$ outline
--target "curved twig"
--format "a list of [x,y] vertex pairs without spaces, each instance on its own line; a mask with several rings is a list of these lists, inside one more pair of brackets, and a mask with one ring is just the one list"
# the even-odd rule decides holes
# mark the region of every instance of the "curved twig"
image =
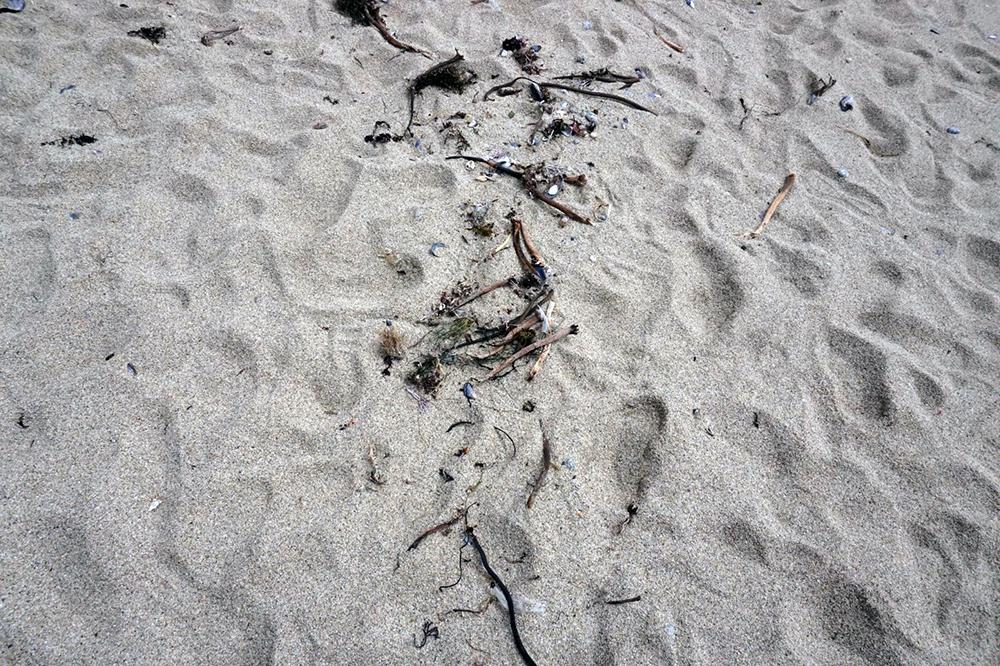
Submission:
[[522,80],[527,81],[541,88],[551,88],[569,91],[584,95],[610,99],[635,109],[653,114],[658,115],[656,112],[629,99],[616,94],[593,90],[590,90],[553,82],[539,82],[524,76],[520,76],[508,82],[495,86],[485,93],[483,100],[488,101],[491,94],[501,89],[507,88],[517,82]]
[[491,371],[482,381],[488,381],[497,377],[502,371],[511,366],[518,360],[529,354],[537,349],[554,343],[571,334],[576,334],[578,331],[578,326],[574,324],[549,336],[524,347],[503,362]]

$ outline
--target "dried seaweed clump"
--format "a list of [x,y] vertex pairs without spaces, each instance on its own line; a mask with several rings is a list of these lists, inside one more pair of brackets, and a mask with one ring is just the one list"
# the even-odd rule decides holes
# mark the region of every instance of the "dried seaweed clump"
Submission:
[[530,75],[538,75],[544,67],[544,63],[539,59],[540,45],[530,45],[526,39],[518,36],[514,36],[503,41],[502,46],[503,51],[509,53],[511,56],[524,72]]
[[460,93],[477,80],[476,72],[464,64],[464,57],[457,50],[454,56],[433,66],[415,78],[409,88],[409,119],[404,134],[409,133],[413,123],[415,96],[425,88],[434,87],[452,92]]
[[338,12],[350,18],[357,24],[375,27],[380,33],[385,41],[399,50],[416,53],[430,57],[427,52],[397,39],[388,28],[380,12],[378,0],[336,0],[334,6]]
[[405,334],[399,330],[399,328],[393,325],[391,321],[387,321],[385,328],[382,329],[379,335],[379,342],[383,356],[387,363],[402,359],[405,355],[407,344],[407,340]]

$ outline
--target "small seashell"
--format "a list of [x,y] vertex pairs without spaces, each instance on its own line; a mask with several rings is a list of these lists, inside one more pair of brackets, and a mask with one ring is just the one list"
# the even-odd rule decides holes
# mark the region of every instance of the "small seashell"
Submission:
[[555,196],[560,192],[558,184],[553,184],[547,191],[548,196],[553,197]]
[[436,242],[431,245],[430,250],[430,254],[435,257],[440,257],[442,252],[447,246],[442,242]]
[[593,29],[593,23],[589,20],[585,20],[582,25],[584,30],[588,30],[588,31]]
[[529,82],[529,92],[531,96],[535,101],[540,102],[544,100],[544,95],[541,88],[537,84],[533,82]]
[[25,6],[25,0],[0,0],[0,12],[21,12]]
[[953,135],[957,135],[960,134],[960,130],[958,127],[952,126],[947,128],[946,132]]
[[463,394],[466,398],[471,404],[471,401],[477,399],[473,385],[469,382],[466,382],[462,389]]
[[150,512],[154,511],[162,504],[162,500],[158,499],[152,500],[149,506],[148,511]]
[[694,6],[694,0],[685,0],[686,5],[693,8]]
[[840,109],[845,112],[852,110],[854,107],[854,101],[852,96],[848,95],[840,99],[839,105]]
[[848,169],[842,168],[837,171],[837,176],[841,178],[847,178],[849,175]]
[[586,62],[586,56],[584,55],[580,55],[576,56],[575,61],[577,63],[582,64]]
[[542,46],[538,44],[534,44],[536,45],[532,45],[531,50],[532,52],[537,53],[542,49]]

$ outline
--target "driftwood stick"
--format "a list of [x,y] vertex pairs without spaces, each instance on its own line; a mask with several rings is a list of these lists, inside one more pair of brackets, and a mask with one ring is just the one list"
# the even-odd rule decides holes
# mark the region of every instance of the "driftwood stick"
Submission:
[[756,238],[760,236],[767,225],[770,221],[775,212],[786,196],[797,178],[793,172],[787,175],[781,188],[770,204],[761,221],[748,235],[752,238]]
[[509,87],[519,81],[527,81],[541,88],[551,88],[569,91],[584,95],[614,100],[629,107],[655,115],[659,115],[656,112],[640,104],[622,96],[611,93],[586,89],[550,81],[546,82],[539,82],[529,78],[521,76],[514,79],[508,82],[495,86],[485,93],[483,97],[484,101],[489,101],[490,95],[499,90]]
[[542,347],[552,344],[571,334],[576,334],[578,331],[578,326],[574,324],[540,340],[526,346],[500,364],[489,373],[482,381],[488,381],[495,378],[502,372],[513,365],[519,359]]

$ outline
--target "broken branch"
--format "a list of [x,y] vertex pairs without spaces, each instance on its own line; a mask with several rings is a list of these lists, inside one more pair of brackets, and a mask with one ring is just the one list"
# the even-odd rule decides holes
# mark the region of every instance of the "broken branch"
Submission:
[[755,238],[759,237],[775,212],[790,190],[796,179],[794,172],[787,175],[781,188],[772,201],[760,223],[749,234],[750,238]]

